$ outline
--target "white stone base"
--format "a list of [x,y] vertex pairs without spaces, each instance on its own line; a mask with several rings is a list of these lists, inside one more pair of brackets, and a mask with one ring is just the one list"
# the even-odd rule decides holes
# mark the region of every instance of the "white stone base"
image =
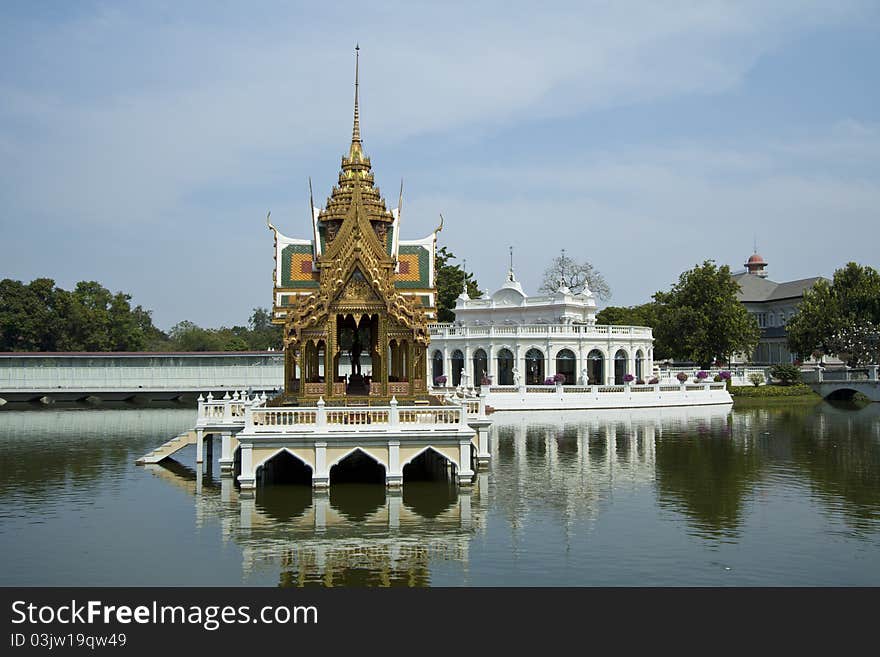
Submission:
[[[575,410],[688,406],[723,404],[731,404],[733,399],[725,388],[719,386],[697,385],[683,386],[627,386],[557,387],[546,387],[546,391],[534,386],[504,389],[492,388],[485,398],[486,405],[496,410]],[[607,389],[620,389],[611,391]]]

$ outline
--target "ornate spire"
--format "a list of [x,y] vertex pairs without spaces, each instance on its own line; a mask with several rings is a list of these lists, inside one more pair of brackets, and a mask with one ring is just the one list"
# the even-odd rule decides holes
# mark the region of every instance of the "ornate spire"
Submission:
[[354,98],[354,114],[352,138],[352,143],[350,153],[353,154],[356,149],[361,152],[361,141],[359,121],[359,44],[357,44],[355,49],[356,55],[355,93]]
[[[351,207],[357,205],[370,222],[376,224],[390,224],[394,222],[393,215],[387,208],[379,188],[375,186],[370,159],[363,153],[359,120],[359,45],[355,47],[356,60],[354,106],[354,114],[351,146],[348,154],[343,156],[338,182],[333,188],[324,208],[319,214],[318,223],[328,245],[333,239],[347,216]],[[381,243],[387,248],[388,233],[385,227],[374,226]]]

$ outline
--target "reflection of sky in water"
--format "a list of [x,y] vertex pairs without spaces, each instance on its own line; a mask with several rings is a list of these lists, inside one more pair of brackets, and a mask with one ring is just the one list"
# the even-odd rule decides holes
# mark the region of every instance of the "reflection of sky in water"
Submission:
[[820,404],[737,409],[707,408],[493,415],[492,466],[479,474],[472,491],[462,493],[442,482],[412,482],[395,494],[381,486],[349,483],[315,494],[308,487],[272,486],[242,498],[230,480],[220,478],[216,461],[208,472],[196,473],[193,446],[162,466],[138,468],[133,460],[193,422],[193,410],[173,409],[3,411],[0,416],[0,546],[6,562],[0,584],[187,585],[249,584],[396,585],[880,584],[880,404],[857,409]]

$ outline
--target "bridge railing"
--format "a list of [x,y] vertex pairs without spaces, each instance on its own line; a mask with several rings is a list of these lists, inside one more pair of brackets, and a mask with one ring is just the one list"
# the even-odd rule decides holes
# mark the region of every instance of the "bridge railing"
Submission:
[[826,383],[860,381],[878,381],[878,365],[865,366],[867,367],[855,368],[825,369],[820,368],[804,374],[804,380],[809,383]]

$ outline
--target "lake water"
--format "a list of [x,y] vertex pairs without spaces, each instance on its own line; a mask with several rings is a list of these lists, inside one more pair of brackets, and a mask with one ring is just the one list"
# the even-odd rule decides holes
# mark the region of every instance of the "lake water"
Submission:
[[253,497],[242,497],[230,478],[221,478],[216,461],[196,471],[194,446],[159,466],[137,467],[134,460],[195,422],[195,410],[175,408],[8,410],[0,411],[0,585],[404,585],[427,586],[548,585],[880,585],[880,403],[860,408],[823,403],[803,405],[516,414],[493,414],[491,465],[477,476],[473,489],[465,493],[443,482],[412,482],[395,495],[374,484],[341,484],[320,495],[303,486],[266,486]]

